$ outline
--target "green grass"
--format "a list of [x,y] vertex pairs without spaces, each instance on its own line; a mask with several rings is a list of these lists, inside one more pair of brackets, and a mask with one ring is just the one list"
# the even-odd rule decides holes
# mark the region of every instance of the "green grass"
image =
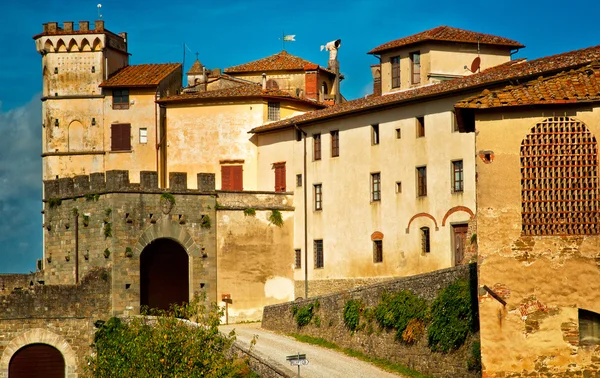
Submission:
[[432,378],[432,377],[413,370],[400,364],[394,363],[384,359],[369,356],[359,351],[354,350],[350,348],[343,348],[334,343],[324,339],[310,336],[293,333],[289,335],[293,337],[298,341],[319,346],[338,351],[347,355],[361,360],[367,362],[387,371],[401,374],[407,377],[416,378]]

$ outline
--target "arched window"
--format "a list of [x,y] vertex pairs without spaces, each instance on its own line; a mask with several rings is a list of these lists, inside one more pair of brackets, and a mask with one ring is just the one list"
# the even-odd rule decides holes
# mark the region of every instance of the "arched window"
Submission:
[[429,227],[421,227],[420,229],[421,237],[421,241],[422,253],[429,253],[431,250],[430,235],[430,231]]
[[598,233],[598,185],[597,178],[598,164],[596,139],[583,123],[570,117],[551,117],[537,124],[522,142],[520,154],[521,164],[522,224],[522,235],[589,235]]
[[268,79],[266,83],[266,88],[269,89],[279,89],[279,87],[277,81],[273,79]]

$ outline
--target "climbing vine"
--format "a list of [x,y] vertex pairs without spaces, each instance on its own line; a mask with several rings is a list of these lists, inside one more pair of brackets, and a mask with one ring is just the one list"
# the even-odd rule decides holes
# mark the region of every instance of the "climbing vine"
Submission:
[[345,304],[344,311],[343,315],[344,323],[350,331],[356,331],[359,327],[360,319],[360,315],[363,305],[361,301],[357,299],[350,299]]

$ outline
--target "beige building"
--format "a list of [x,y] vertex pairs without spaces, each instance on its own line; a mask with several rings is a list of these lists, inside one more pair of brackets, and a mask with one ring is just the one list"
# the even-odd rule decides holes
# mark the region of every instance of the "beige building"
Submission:
[[[597,64],[583,65],[600,58],[600,48],[591,48],[523,63],[514,69],[524,73],[545,70],[549,71],[496,90],[486,91],[458,103],[457,109],[463,121],[461,127],[476,138],[478,180],[477,185],[477,225],[478,229],[481,345],[484,377],[527,376],[595,376],[600,368],[598,364],[598,346],[600,342],[600,274],[598,263],[600,246],[598,216],[598,159],[597,136],[600,132],[600,68]],[[563,72],[553,73],[562,68]]]

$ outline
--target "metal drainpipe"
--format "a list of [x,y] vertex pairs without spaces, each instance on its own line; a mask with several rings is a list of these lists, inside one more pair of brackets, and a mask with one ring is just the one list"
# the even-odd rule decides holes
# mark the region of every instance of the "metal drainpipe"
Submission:
[[79,251],[78,230],[78,220],[79,216],[78,212],[76,213],[75,214],[75,282],[76,286],[78,284],[79,272]]
[[295,129],[301,132],[303,136],[303,148],[304,152],[303,157],[303,186],[304,208],[304,247],[305,267],[304,271],[305,275],[305,298],[308,298],[308,239],[307,230],[308,226],[307,221],[308,208],[307,203],[307,152],[306,139],[307,133],[294,124]]

